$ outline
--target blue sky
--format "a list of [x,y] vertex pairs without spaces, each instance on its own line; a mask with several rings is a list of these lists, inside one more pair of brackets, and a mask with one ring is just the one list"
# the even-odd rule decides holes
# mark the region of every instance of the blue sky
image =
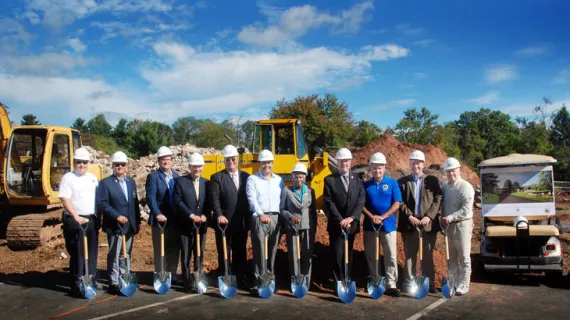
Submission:
[[570,102],[570,1],[371,1],[259,1],[97,0],[11,0],[0,2],[0,100],[8,106],[13,121],[18,124],[23,114],[33,113],[45,124],[70,125],[76,117],[90,118],[102,112],[112,124],[122,117],[158,120],[170,124],[181,116],[210,117],[218,120],[238,115],[246,119],[263,119],[277,100],[314,93],[333,92],[348,105],[357,120],[368,120],[382,127],[395,125],[406,108],[425,107],[440,115],[440,122],[456,120],[462,112],[486,107],[513,115],[532,116],[534,107],[546,96],[553,101],[550,111]]

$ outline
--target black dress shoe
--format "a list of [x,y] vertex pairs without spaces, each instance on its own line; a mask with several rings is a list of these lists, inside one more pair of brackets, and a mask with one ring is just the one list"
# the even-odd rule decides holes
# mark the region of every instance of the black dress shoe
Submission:
[[401,297],[402,295],[401,291],[397,288],[390,288],[386,290],[385,294],[389,296],[396,297]]
[[120,294],[120,289],[119,285],[115,284],[113,284],[109,286],[108,291],[109,294]]
[[429,291],[429,293],[437,293],[438,291],[434,286],[430,286]]

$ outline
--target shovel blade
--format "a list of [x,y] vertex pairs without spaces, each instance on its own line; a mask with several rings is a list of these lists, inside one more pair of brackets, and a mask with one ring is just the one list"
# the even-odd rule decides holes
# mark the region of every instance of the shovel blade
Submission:
[[356,288],[355,283],[356,282],[347,280],[348,281],[339,281],[341,280],[337,281],[337,289],[338,295],[341,300],[342,301],[347,304],[352,302],[356,296]]
[[171,272],[155,272],[154,275],[154,279],[153,283],[155,291],[159,294],[164,294],[169,291],[169,290],[171,286]]
[[263,275],[262,274],[260,284],[258,287],[258,292],[259,296],[265,299],[269,298],[273,293],[275,289],[275,282],[274,278],[271,274],[267,273]]
[[444,298],[449,299],[454,296],[455,292],[455,288],[453,284],[449,282],[447,278],[443,276],[442,280],[442,284],[441,291]]
[[369,277],[368,281],[367,290],[370,297],[375,300],[381,298],[385,291],[385,277],[381,277],[377,276],[379,277]]
[[429,277],[420,277],[415,280],[417,281],[416,288],[414,295],[416,298],[421,300],[427,296],[429,292]]
[[194,288],[200,295],[204,294],[207,290],[208,286],[205,276],[202,272],[195,272],[193,273],[194,283]]
[[130,273],[119,277],[120,292],[125,296],[129,297],[133,295],[136,292],[137,288],[136,274],[132,273]]
[[96,296],[97,292],[97,288],[93,280],[92,276],[88,275],[90,276],[85,276],[80,279],[82,280],[79,286],[80,292],[85,298],[90,299],[94,298]]
[[291,289],[293,294],[298,298],[302,298],[306,295],[308,291],[307,284],[307,277],[303,275],[296,276],[294,275],[292,276],[291,277]]
[[233,275],[225,275],[223,276],[219,276],[218,279],[218,284],[220,291],[221,295],[225,298],[230,299],[235,295],[237,291],[237,288],[236,283],[237,285],[236,277]]

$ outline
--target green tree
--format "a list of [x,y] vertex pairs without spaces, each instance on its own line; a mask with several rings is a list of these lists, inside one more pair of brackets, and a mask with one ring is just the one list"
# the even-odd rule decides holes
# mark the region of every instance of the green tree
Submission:
[[[516,148],[518,153],[539,154],[547,155],[551,153],[553,146],[550,140],[550,133],[545,122],[542,120],[527,122],[520,123],[520,138]],[[520,122],[518,118],[516,122]]]
[[315,147],[320,147],[324,148],[329,147],[346,146],[353,131],[353,127],[354,121],[352,112],[348,112],[348,106],[345,102],[340,102],[335,95],[328,93],[322,98],[315,94],[304,96],[299,96],[290,102],[283,100],[277,102],[276,106],[272,107],[269,115],[271,119],[288,118],[293,118],[300,119],[303,127],[307,128],[304,133],[310,156],[314,156]]
[[449,156],[457,158],[462,160],[462,153],[459,144],[462,137],[458,133],[457,127],[454,122],[449,122],[443,125],[439,125],[435,126],[434,133],[433,144],[439,148],[445,151]]
[[254,131],[256,124],[256,122],[251,120],[247,120],[242,124],[241,129],[242,137],[243,135],[242,142],[242,146],[248,148],[250,152],[254,149],[252,149],[254,141]]
[[162,123],[154,121],[148,121],[136,120],[129,123],[127,138],[127,143],[130,153],[139,157],[146,156],[150,154],[154,154],[159,147],[165,145],[167,146],[172,144],[174,139],[173,138],[172,129],[168,126]]
[[350,140],[352,144],[358,147],[362,147],[367,145],[375,140],[382,134],[382,130],[375,124],[364,120],[360,120],[355,126]]
[[425,145],[434,143],[435,134],[436,132],[435,128],[438,126],[437,121],[440,115],[434,114],[424,106],[419,112],[416,108],[410,109],[406,109],[404,112],[404,117],[398,123],[395,128],[396,132],[396,138],[401,141]]
[[88,127],[86,123],[85,119],[78,117],[73,123],[71,127],[78,130],[83,133],[87,133],[88,131]]
[[31,114],[24,114],[21,121],[21,125],[38,125],[42,124],[40,122],[35,115]]
[[455,125],[458,135],[461,137],[458,144],[462,151],[462,160],[473,168],[476,168],[481,161],[485,159],[506,155],[514,152],[519,141],[518,136],[518,129],[515,124],[511,121],[509,115],[498,111],[492,111],[486,108],[481,108],[478,112],[469,111],[461,114],[459,120],[455,121]]
[[550,133],[550,140],[554,146],[552,156],[557,159],[557,163],[554,165],[555,171],[555,179],[566,181],[570,180],[570,115],[565,105],[563,105],[562,108],[552,115],[552,123]]
[[199,133],[199,127],[202,122],[194,117],[180,117],[173,123],[172,127],[174,138],[174,142],[177,144],[184,144],[191,143],[193,138]]
[[111,135],[112,130],[112,126],[108,123],[104,115],[102,114],[98,114],[98,115],[88,121],[87,126],[89,128],[89,132],[95,135],[99,136],[110,137]]
[[200,121],[199,128],[199,133],[192,137],[193,143],[198,147],[213,147],[217,149],[222,149],[228,142],[224,135],[224,130],[221,125],[209,119],[205,119],[207,120]]
[[128,122],[125,118],[121,118],[117,124],[115,126],[112,131],[111,136],[117,143],[120,147],[128,147]]

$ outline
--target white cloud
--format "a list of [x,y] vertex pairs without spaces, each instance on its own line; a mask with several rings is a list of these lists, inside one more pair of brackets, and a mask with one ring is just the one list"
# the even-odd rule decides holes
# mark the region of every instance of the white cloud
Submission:
[[410,24],[404,23],[406,24],[401,24],[397,25],[395,29],[400,32],[406,35],[410,36],[422,34],[425,30],[424,28],[418,27],[413,28]]
[[390,101],[386,103],[372,108],[372,109],[377,110],[386,110],[392,107],[404,107],[409,106],[415,103],[417,101],[414,99],[400,99],[402,100],[398,100]]
[[570,83],[570,68],[566,68],[562,70],[561,70],[557,76],[553,79],[553,83],[556,84],[566,84]]
[[424,39],[417,41],[416,41],[411,44],[426,48],[428,47],[435,42],[435,40],[430,38],[426,39]]
[[107,12],[113,15],[121,15],[127,13],[162,12],[167,12],[173,9],[170,4],[161,0],[148,0],[144,1],[134,0],[104,0],[100,1],[90,0],[27,0],[26,6],[26,10],[23,15],[30,23],[35,24],[40,22],[51,29],[58,30],[76,21],[99,12]]
[[11,18],[2,18],[0,21],[0,51],[14,51],[6,49],[14,49],[20,45],[29,45],[33,36],[29,33],[25,31],[24,27],[16,20]]
[[[87,66],[88,60],[80,56],[64,53],[44,53],[40,55],[30,56],[0,56],[0,61],[3,61],[3,71],[12,74],[30,74],[53,75],[61,73],[59,72],[71,71],[79,67]],[[30,88],[34,88],[32,85]]]
[[545,45],[542,45],[538,46],[531,46],[523,48],[515,52],[516,55],[523,57],[533,57],[542,55],[548,53],[550,50],[550,46]]
[[75,52],[83,52],[86,50],[87,46],[78,38],[70,38],[72,39],[68,39],[67,42],[68,46],[72,48]]
[[517,72],[515,66],[511,65],[500,65],[490,68],[488,68],[485,72],[484,78],[486,82],[491,84],[496,83],[502,82],[518,78],[517,77]]
[[261,5],[260,10],[268,19],[268,26],[257,24],[247,26],[242,28],[237,37],[243,43],[264,47],[275,47],[292,41],[304,35],[311,30],[318,29],[325,26],[329,26],[333,32],[340,32],[353,33],[359,31],[362,23],[369,18],[369,11],[374,9],[372,2],[368,0],[354,5],[351,9],[344,10],[337,15],[321,12],[314,6],[310,5],[296,6],[283,11],[278,8],[266,5]]
[[466,101],[479,105],[488,105],[495,101],[499,99],[499,92],[495,91],[491,91],[479,97],[471,99],[467,99]]
[[[109,21],[105,22],[101,21],[92,21],[89,26],[101,29],[104,33],[100,40],[103,42],[120,36],[134,40],[143,40],[138,38],[140,37],[144,38],[150,35],[155,35],[170,31],[177,31],[189,29],[189,26],[181,23],[171,24],[167,24],[155,19],[150,19],[152,23],[148,21],[141,22],[134,24],[130,24],[119,21]],[[148,38],[146,42],[148,42]]]

